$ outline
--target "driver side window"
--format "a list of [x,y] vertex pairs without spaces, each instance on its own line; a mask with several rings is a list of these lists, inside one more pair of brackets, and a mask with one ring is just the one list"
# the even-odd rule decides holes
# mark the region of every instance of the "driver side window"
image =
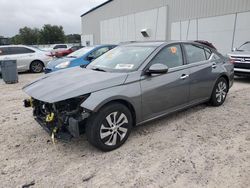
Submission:
[[175,45],[168,46],[162,49],[154,58],[151,62],[151,65],[156,64],[163,64],[167,66],[168,68],[172,68],[180,66],[184,65],[183,64],[183,59],[182,52],[181,48],[179,44]]

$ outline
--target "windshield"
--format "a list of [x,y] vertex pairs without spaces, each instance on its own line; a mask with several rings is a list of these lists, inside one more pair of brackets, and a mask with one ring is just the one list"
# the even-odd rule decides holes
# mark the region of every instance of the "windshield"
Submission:
[[78,50],[68,55],[67,57],[73,57],[78,58],[89,52],[95,48],[96,47],[85,47],[83,48]]
[[244,44],[237,49],[240,51],[250,51],[250,43],[246,43]]
[[106,71],[127,72],[133,71],[139,68],[139,67],[143,62],[155,49],[154,47],[146,47],[126,46],[120,46],[110,51],[98,58],[90,64],[87,68],[94,69],[101,69]]

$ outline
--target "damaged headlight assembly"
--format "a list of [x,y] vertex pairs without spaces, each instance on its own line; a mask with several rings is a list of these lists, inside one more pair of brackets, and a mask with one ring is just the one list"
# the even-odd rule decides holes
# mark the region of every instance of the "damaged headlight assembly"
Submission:
[[73,137],[79,137],[82,131],[83,125],[90,114],[90,112],[80,106],[91,94],[87,94],[55,103],[48,103],[34,99],[33,98],[24,100],[24,107],[33,107],[33,114],[36,120],[46,131],[50,133],[53,143],[55,138],[66,140],[70,140]]

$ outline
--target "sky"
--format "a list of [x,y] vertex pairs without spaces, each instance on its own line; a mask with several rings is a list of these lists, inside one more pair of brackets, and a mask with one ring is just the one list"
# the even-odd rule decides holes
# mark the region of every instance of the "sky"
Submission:
[[41,28],[45,24],[62,25],[66,34],[81,34],[81,21],[80,17],[83,13],[96,6],[106,1],[107,0],[0,0],[0,36],[11,37],[18,34],[19,28],[26,26],[33,28],[34,27]]

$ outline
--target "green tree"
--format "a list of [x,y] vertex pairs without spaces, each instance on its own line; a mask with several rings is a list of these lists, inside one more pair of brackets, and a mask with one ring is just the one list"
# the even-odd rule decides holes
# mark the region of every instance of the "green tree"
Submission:
[[23,44],[22,43],[20,36],[21,35],[17,35],[13,36],[10,40],[11,44],[17,44],[15,45],[19,44]]
[[21,28],[19,31],[19,36],[22,44],[31,45],[37,44],[38,43],[39,33],[39,29],[35,28],[34,29],[27,27],[23,27],[25,28]]
[[81,36],[78,34],[69,34],[71,35],[67,35],[66,38],[66,42],[69,43],[80,43],[81,41]]
[[63,43],[65,42],[65,36],[64,31],[62,26],[59,26],[47,24],[45,25],[44,25],[40,32],[39,42],[44,44],[48,44]]

